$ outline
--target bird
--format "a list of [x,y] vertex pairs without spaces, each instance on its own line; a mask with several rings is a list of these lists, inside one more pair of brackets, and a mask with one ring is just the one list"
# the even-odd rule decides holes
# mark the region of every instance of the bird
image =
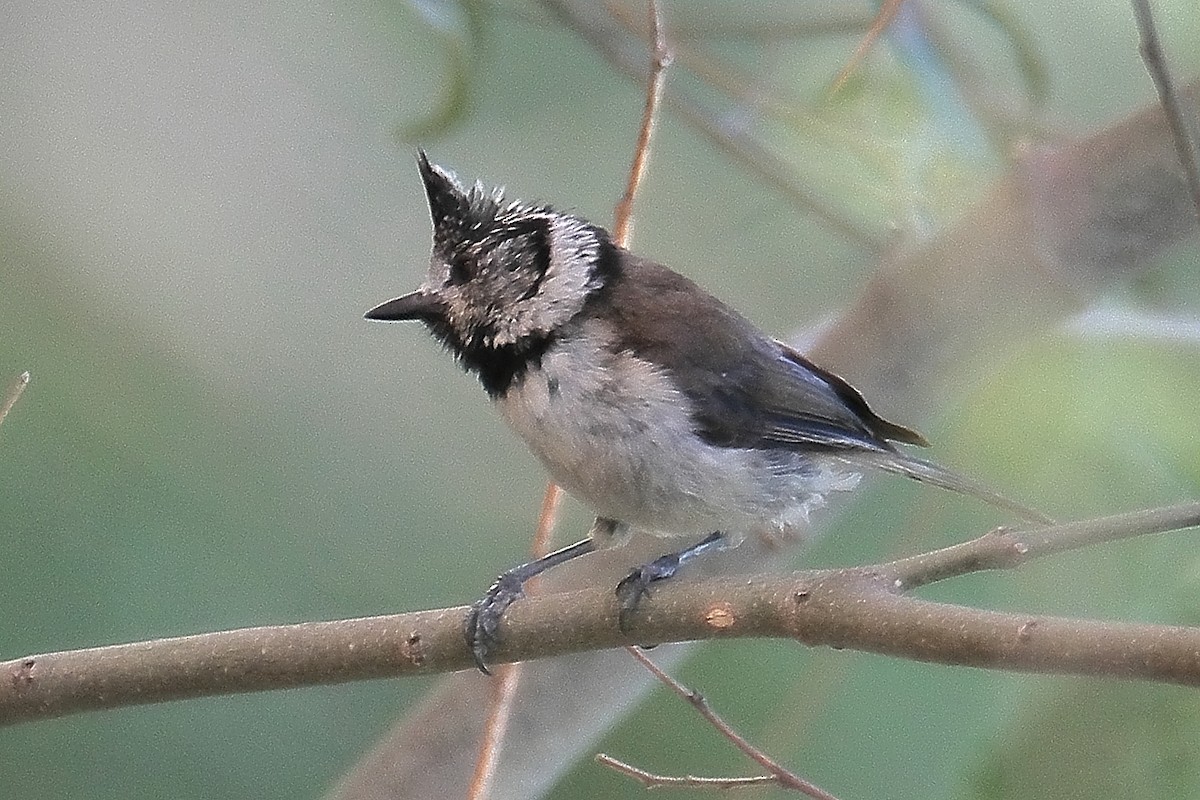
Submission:
[[364,317],[381,321],[420,321],[479,382],[505,421],[545,467],[553,481],[595,511],[596,520],[585,539],[504,572],[470,610],[464,624],[465,639],[477,667],[486,674],[489,657],[499,643],[500,619],[529,579],[554,566],[624,540],[633,528],[669,537],[693,537],[696,543],[636,568],[615,587],[624,630],[652,584],[673,577],[685,563],[706,553],[735,546],[749,533],[800,531],[831,493],[854,489],[865,470],[891,472],[980,499],[1040,525],[1049,518],[950,470],[901,450],[897,445],[930,446],[921,433],[878,416],[850,383],[760,330],[751,321],[683,275],[619,246],[604,228],[546,205],[506,199],[502,188],[488,189],[478,180],[469,188],[420,150],[416,160],[432,217],[433,241],[428,275],[420,288],[371,308]]

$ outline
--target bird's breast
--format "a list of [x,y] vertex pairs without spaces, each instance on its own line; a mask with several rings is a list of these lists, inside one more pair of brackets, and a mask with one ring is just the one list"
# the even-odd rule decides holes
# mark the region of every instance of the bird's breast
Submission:
[[740,531],[768,516],[775,500],[768,485],[780,478],[756,451],[710,446],[696,435],[691,404],[663,368],[625,352],[614,352],[602,334],[596,331],[559,340],[543,357],[540,369],[533,369],[497,401],[504,418],[546,466],[553,480],[593,508],[599,514],[659,533],[691,535],[715,530]]

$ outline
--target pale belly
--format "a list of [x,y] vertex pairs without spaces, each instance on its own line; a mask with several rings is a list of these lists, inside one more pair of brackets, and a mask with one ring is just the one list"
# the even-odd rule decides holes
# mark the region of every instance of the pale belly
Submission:
[[616,357],[575,340],[557,347],[543,359],[543,370],[531,372],[497,403],[505,419],[545,465],[553,480],[601,515],[663,535],[701,535],[718,530],[737,538],[759,525],[787,527],[821,502],[821,495],[851,477],[830,472],[823,465],[795,456],[788,461],[754,450],[710,446],[695,436],[687,397],[674,389],[658,367],[628,356]]

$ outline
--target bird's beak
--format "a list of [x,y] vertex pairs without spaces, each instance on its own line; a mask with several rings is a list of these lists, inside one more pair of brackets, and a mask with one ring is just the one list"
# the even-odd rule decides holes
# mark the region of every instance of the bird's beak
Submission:
[[430,320],[444,316],[445,308],[443,301],[435,295],[421,289],[383,303],[371,309],[364,315],[365,319],[385,321],[420,320]]

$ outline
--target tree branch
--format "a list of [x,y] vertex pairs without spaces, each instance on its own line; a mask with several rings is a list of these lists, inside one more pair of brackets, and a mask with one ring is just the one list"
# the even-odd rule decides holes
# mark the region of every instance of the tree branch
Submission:
[[705,721],[744,755],[769,772],[771,776],[781,787],[797,791],[816,800],[838,800],[833,795],[789,770],[748,741],[713,710],[703,695],[688,688],[665,672],[638,648],[628,647],[630,654],[644,666],[662,683],[682,699],[689,703]]
[[[1200,525],[1200,502],[1030,530],[999,530],[957,546],[876,566],[688,582],[658,589],[637,615],[627,637],[617,625],[618,605],[610,587],[594,588],[527,599],[508,610],[496,663],[618,647],[633,642],[648,644],[715,638],[772,637],[939,663],[1011,670],[1103,676],[1200,686],[1200,628],[1062,618],[997,612],[927,601],[904,595],[911,588],[977,571],[1013,567],[1042,556],[1119,539]],[[470,669],[474,665],[461,637],[464,606],[367,618],[252,628],[30,656],[0,664],[0,725],[122,706],[207,696]]]
[[647,789],[670,788],[702,788],[723,790],[752,787],[779,783],[774,775],[721,778],[717,777],[683,776],[670,776],[655,774],[626,763],[601,752],[593,759],[598,763],[626,776],[638,781]]
[[1139,35],[1139,50],[1157,91],[1187,182],[1188,189],[1198,214],[1200,214],[1200,168],[1197,163],[1196,146],[1191,133],[1189,122],[1193,116],[1184,112],[1185,100],[1175,88],[1158,35],[1149,0],[1133,0],[1132,4]]

